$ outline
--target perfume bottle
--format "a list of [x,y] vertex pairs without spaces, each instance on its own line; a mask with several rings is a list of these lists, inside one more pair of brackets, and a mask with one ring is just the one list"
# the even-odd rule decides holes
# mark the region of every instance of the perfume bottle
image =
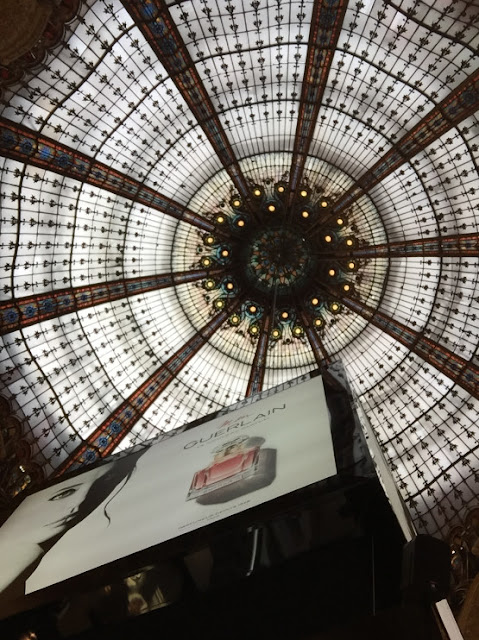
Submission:
[[248,446],[249,436],[243,436],[227,442],[213,449],[214,459],[209,465],[195,473],[190,488],[188,499],[219,488],[246,478],[254,474],[258,464],[260,449],[259,445]]

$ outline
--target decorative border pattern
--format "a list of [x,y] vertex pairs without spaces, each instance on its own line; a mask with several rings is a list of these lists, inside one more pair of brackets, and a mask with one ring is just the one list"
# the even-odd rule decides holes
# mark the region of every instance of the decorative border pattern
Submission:
[[214,224],[159,192],[83,154],[44,136],[6,119],[0,117],[0,155],[45,169],[101,188],[118,195],[140,203],[159,211],[178,220],[186,222],[203,230],[210,232],[215,229]]
[[229,310],[224,310],[219,313],[206,325],[191,338],[174,354],[114,411],[104,421],[72,455],[56,469],[53,475],[57,476],[85,465],[111,454],[125,436],[165,389],[176,377],[181,370],[211,337],[222,324],[226,321],[229,314],[237,305],[237,300]]
[[467,361],[441,345],[425,337],[383,313],[357,301],[343,296],[342,300],[343,304],[360,315],[418,355],[473,396],[479,399],[479,368],[471,362]]
[[348,4],[347,0],[327,0],[315,3],[312,17],[307,59],[304,72],[304,77],[299,108],[292,162],[290,173],[290,188],[292,197],[301,181],[306,160],[316,124],[321,103],[344,18]]
[[403,257],[426,256],[431,257],[440,256],[459,257],[464,256],[479,257],[479,234],[466,234],[455,236],[428,238],[370,246],[365,246],[351,251],[349,254],[355,257],[385,257],[397,255]]
[[170,77],[177,87],[194,116],[200,125],[221,162],[245,202],[250,200],[248,183],[240,168],[232,148],[213,105],[188,51],[177,30],[164,0],[123,0],[124,8],[130,13]]
[[337,213],[347,208],[362,195],[380,182],[388,175],[436,140],[442,135],[479,109],[479,69],[465,80],[447,97],[434,108],[369,170],[361,177],[353,187],[339,198],[335,205],[335,212]]
[[170,273],[154,276],[147,276],[130,279],[54,291],[29,297],[5,301],[0,303],[0,336],[16,330],[82,309],[148,292],[199,280],[213,275],[217,272],[202,270],[192,270],[187,272]]

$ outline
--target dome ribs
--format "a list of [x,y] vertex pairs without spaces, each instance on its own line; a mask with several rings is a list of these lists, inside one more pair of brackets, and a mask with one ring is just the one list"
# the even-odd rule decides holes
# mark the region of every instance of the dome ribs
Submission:
[[460,234],[452,236],[437,237],[431,238],[422,238],[361,247],[356,249],[352,249],[347,255],[360,258],[391,257],[397,256],[402,257],[479,257],[479,233],[474,233],[470,234]]
[[316,360],[318,366],[325,362],[329,364],[333,361],[327,352],[323,343],[317,331],[311,325],[310,316],[302,310],[300,315],[305,331],[307,337]]
[[271,314],[267,312],[264,316],[262,323],[260,335],[258,342],[247,387],[245,397],[249,397],[254,394],[262,391],[263,387],[269,339],[271,327]]
[[334,5],[317,1],[314,6],[309,37],[307,57],[304,72],[298,115],[290,173],[289,188],[289,201],[290,207],[296,198],[296,193],[301,183],[305,164],[309,151],[332,62],[348,4],[346,0],[342,0]]
[[227,319],[230,311],[238,305],[236,301],[228,310],[224,310],[216,315],[165,362],[103,421],[74,452],[57,467],[51,476],[55,477],[73,471],[84,465],[111,454],[138,421],[166,388]]
[[440,344],[426,337],[422,333],[417,332],[391,317],[380,311],[376,310],[356,299],[352,299],[346,296],[338,296],[344,305],[396,340],[454,382],[474,397],[479,399],[479,368]]
[[13,331],[54,318],[109,302],[149,292],[200,280],[209,275],[213,276],[222,273],[222,269],[210,270],[201,269],[124,279],[73,288],[67,288],[30,296],[0,302],[0,335],[4,335]]
[[211,222],[168,197],[134,179],[111,168],[105,164],[94,160],[88,156],[39,133],[0,117],[0,155],[74,179],[89,185],[93,185],[120,196],[147,206],[162,213],[211,233],[216,227]]
[[360,197],[379,183],[387,176],[393,172],[452,128],[456,126],[479,109],[479,70],[476,70],[435,107],[415,126],[406,134],[379,160],[362,176],[357,180],[355,185],[343,194],[334,204],[335,213],[339,213],[349,207]]
[[125,8],[130,14],[187,104],[231,179],[247,208],[251,209],[251,194],[248,182],[243,173],[211,100],[186,46],[179,33],[166,4],[163,0],[152,0],[148,2],[134,0],[123,3]]

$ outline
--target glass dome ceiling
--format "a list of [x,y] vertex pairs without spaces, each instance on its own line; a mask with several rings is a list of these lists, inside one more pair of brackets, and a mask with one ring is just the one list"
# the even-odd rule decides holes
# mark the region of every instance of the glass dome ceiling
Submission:
[[322,360],[341,358],[387,456],[419,531],[440,535],[474,500],[478,490],[478,218],[479,5],[475,2],[419,0],[343,2],[283,1],[105,2],[85,0],[58,44],[36,68],[3,88],[0,119],[1,205],[1,394],[16,406],[35,460],[49,476],[145,440],[318,367]]

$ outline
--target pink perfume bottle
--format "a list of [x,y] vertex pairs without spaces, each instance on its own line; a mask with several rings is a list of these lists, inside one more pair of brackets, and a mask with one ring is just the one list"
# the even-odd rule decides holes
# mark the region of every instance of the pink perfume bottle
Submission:
[[217,489],[250,476],[256,471],[260,449],[259,445],[248,446],[249,436],[242,436],[222,444],[213,450],[214,457],[212,462],[206,467],[195,473],[190,487],[188,498],[192,498],[196,495]]

